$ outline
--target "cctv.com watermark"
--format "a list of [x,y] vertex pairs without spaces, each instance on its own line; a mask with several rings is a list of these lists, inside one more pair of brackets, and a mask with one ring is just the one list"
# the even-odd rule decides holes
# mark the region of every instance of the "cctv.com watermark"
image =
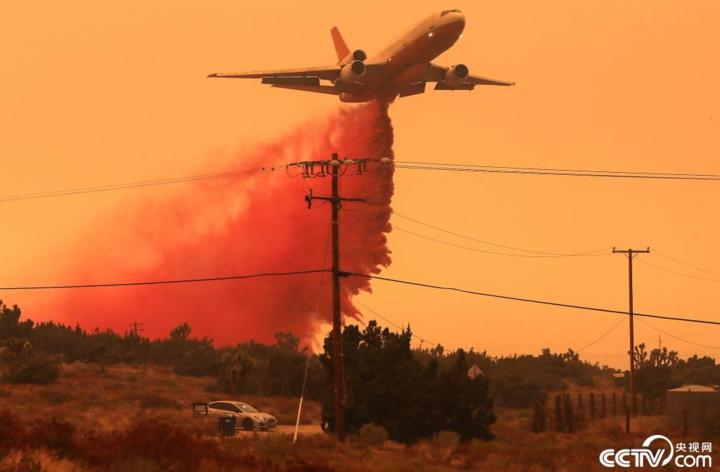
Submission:
[[[599,460],[602,465],[609,468],[617,468],[663,467],[669,465],[673,465],[679,468],[712,468],[712,442],[678,442],[674,444],[671,440],[662,435],[657,434],[647,437],[640,448],[620,449],[604,449],[599,456]],[[651,449],[650,447],[654,442],[656,447]]]

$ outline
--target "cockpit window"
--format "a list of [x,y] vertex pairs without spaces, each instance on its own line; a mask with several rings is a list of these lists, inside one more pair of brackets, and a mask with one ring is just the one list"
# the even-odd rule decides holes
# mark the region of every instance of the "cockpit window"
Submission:
[[458,9],[451,9],[449,10],[445,10],[441,12],[441,17],[446,15],[450,13],[460,13],[462,12]]

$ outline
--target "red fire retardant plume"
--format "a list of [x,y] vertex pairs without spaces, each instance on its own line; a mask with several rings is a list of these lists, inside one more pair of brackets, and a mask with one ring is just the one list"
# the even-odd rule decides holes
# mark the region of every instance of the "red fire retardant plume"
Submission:
[[[230,168],[249,169],[243,176],[181,184],[161,190],[138,190],[144,196],[93,227],[92,234],[80,242],[62,279],[69,282],[114,282],[205,277],[326,268],[331,267],[330,234],[330,206],[317,200],[309,211],[303,197],[311,187],[316,195],[329,195],[331,178],[301,179],[298,168],[284,169],[285,162],[329,159],[334,151],[342,157],[392,157],[393,132],[386,107],[374,103],[354,108],[343,108],[325,120],[303,126],[281,139],[240,152],[230,164]],[[132,321],[144,322],[144,334],[151,337],[164,336],[179,323],[189,322],[194,335],[211,337],[220,345],[253,339],[272,343],[274,333],[288,330],[306,341],[314,336],[321,322],[331,322],[330,273],[315,274],[175,285],[68,290],[53,294],[40,318],[81,325],[84,329],[107,328],[125,333]],[[345,203],[341,212],[341,270],[374,274],[391,262],[385,236],[391,229],[392,166],[375,164],[360,176],[351,165],[340,180],[341,196],[367,199],[368,203]],[[359,317],[351,296],[370,288],[368,279],[353,277],[342,279],[342,308],[345,316]],[[254,169],[273,167],[277,170],[261,172]]]

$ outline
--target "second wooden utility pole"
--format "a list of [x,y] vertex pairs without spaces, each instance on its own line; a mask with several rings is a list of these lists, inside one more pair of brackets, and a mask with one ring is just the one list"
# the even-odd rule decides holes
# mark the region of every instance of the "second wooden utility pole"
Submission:
[[[628,259],[629,289],[629,307],[628,311],[629,319],[629,348],[630,362],[629,379],[632,411],[632,415],[637,415],[637,404],[635,392],[634,373],[635,375],[634,348],[634,317],[633,294],[633,259],[637,254],[644,253],[650,253],[650,248],[642,249],[631,249],[621,250],[613,247],[613,253],[621,253],[626,255]],[[626,415],[626,433],[630,432],[630,415]]]

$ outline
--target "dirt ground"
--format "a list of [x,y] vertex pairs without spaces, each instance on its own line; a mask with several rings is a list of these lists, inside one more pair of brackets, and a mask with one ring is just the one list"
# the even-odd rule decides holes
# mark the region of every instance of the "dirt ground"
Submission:
[[[9,411],[30,435],[25,443],[0,450],[0,471],[171,470],[221,470],[416,471],[456,471],[473,470],[549,472],[608,470],[599,464],[598,456],[602,449],[639,447],[650,434],[663,434],[677,441],[713,441],[714,470],[718,470],[720,438],[704,438],[695,430],[683,439],[682,432],[667,426],[664,416],[639,416],[633,419],[633,433],[625,435],[623,415],[587,418],[574,433],[555,432],[553,427],[542,433],[530,433],[532,416],[530,410],[496,409],[497,421],[492,427],[496,440],[460,442],[450,434],[408,446],[388,441],[378,443],[359,436],[350,436],[344,445],[320,430],[320,404],[305,400],[297,444],[292,442],[298,403],[297,398],[239,396],[213,393],[213,379],[178,376],[170,370],[154,366],[102,366],[78,363],[63,366],[58,383],[46,386],[0,384],[0,411]],[[244,401],[279,418],[279,426],[272,432],[239,432],[234,438],[219,438],[217,418],[193,415],[192,403],[222,399]],[[72,424],[74,440],[65,445],[62,435],[45,434],[43,446],[38,446],[32,425],[56,419]],[[598,379],[595,387],[569,388],[571,396],[606,393],[606,398],[622,392],[608,379]],[[86,434],[90,431],[117,448],[111,455],[97,457],[102,451]],[[184,428],[195,430],[201,436],[188,436]],[[12,441],[12,423],[5,436]],[[151,424],[138,428],[148,418]],[[155,422],[166,424],[157,430]],[[0,441],[4,433],[0,423]]]
[[[0,384],[0,410],[6,409],[27,423],[39,418],[57,417],[64,419],[83,429],[110,430],[125,428],[139,418],[146,416],[161,417],[179,424],[193,420],[193,403],[220,400],[233,400],[242,401],[276,417],[281,425],[295,425],[299,399],[283,397],[267,397],[213,393],[214,379],[179,376],[169,369],[155,366],[101,366],[96,364],[75,363],[63,365],[61,376],[56,383],[45,386]],[[301,420],[302,425],[320,424],[320,404],[304,399]]]

